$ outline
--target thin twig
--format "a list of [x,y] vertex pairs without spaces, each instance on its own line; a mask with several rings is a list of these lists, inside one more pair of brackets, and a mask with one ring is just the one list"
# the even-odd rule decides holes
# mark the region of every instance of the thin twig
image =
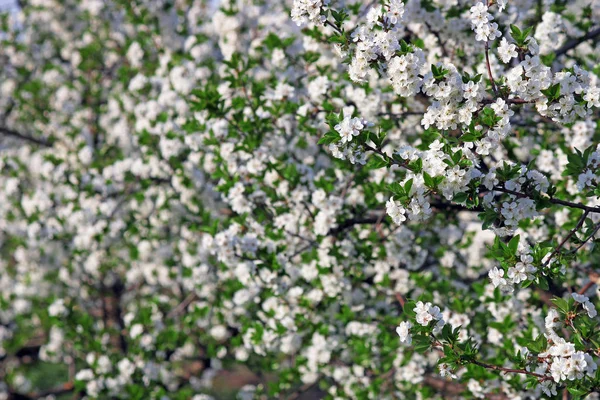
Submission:
[[414,173],[413,168],[409,167],[407,163],[402,163],[395,160],[379,149],[373,147],[365,143],[366,144],[363,144],[364,148],[368,150],[378,154],[384,158],[386,160],[392,164],[397,165],[412,171],[413,171]]
[[8,391],[10,396],[12,396],[8,398],[17,399],[30,400],[48,397],[49,396],[59,396],[65,394],[70,393],[74,391],[74,386],[72,382],[67,382],[58,387],[39,392],[26,393],[26,394],[10,390]]
[[498,96],[498,93],[495,81],[494,80],[492,73],[491,68],[489,57],[489,45],[487,41],[485,43],[485,56],[488,75],[489,78],[491,82],[492,88],[494,92],[495,95]]
[[579,221],[578,223],[560,243],[556,248],[550,255],[549,257],[544,264],[544,266],[547,266],[550,262],[550,260],[560,252],[560,250],[566,243],[582,226],[589,213],[587,210],[582,216]]
[[196,293],[192,292],[177,306],[170,311],[167,315],[167,319],[174,317],[178,315],[184,311],[196,298]]
[[330,236],[335,236],[349,228],[355,225],[368,224],[375,224],[379,222],[385,214],[380,214],[382,215],[362,218],[351,218],[346,220],[341,223],[335,228],[330,229],[327,235]]
[[314,383],[306,384],[302,386],[292,393],[285,399],[289,400],[293,400],[298,399],[301,395],[317,385],[319,381],[319,379],[317,379]]
[[593,281],[589,281],[588,283],[581,288],[578,292],[578,294],[582,295],[594,285],[596,283]]
[[328,20],[325,20],[325,25],[327,25],[331,27],[337,32],[340,34],[344,34],[343,33],[338,27]]
[[507,373],[514,373],[527,375],[536,377],[544,381],[553,379],[552,377],[532,372],[522,369],[516,369],[503,367],[495,365],[489,364],[475,360],[470,362],[487,369],[499,371]]
[[600,223],[598,223],[595,228],[593,232],[578,246],[569,253],[569,254],[573,254],[575,253],[583,247],[600,229]]
[[361,167],[349,177],[347,183],[345,184],[340,197],[342,198],[340,199],[345,199],[348,191],[354,182],[356,176],[362,167],[362,165]]
[[403,296],[399,293],[395,293],[395,296],[397,300],[402,308],[403,310],[406,302],[406,301]]
[[0,127],[0,133],[9,136],[13,137],[33,143],[46,147],[50,147],[51,143],[44,139],[40,139],[29,135],[24,134],[9,128],[5,127]]
[[[600,213],[600,207],[592,207],[579,203],[571,202],[553,198],[550,198],[548,201],[553,204],[562,205],[573,208],[577,208],[586,211],[590,213]],[[524,198],[530,198],[530,196],[525,193],[515,191],[498,186],[493,188],[494,191],[499,191],[504,193],[511,194],[517,197]]]
[[442,39],[439,31],[436,31],[432,29],[431,25],[427,22],[425,20],[425,24],[431,33],[435,36],[439,43],[442,51],[442,56],[444,57],[448,57],[448,52],[445,46],[445,43]]
[[576,47],[587,40],[596,38],[596,37],[600,36],[600,28],[598,28],[589,32],[585,35],[579,38],[574,39],[568,42],[556,51],[554,53],[556,57],[558,57],[564,54],[570,50]]

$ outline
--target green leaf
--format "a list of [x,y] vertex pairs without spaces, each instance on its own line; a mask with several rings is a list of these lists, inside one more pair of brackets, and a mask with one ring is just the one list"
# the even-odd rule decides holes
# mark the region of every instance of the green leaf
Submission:
[[551,300],[557,308],[560,311],[564,314],[568,313],[569,311],[569,307],[568,303],[565,299],[559,298],[553,298]]
[[487,229],[493,225],[496,220],[498,216],[496,212],[491,209],[487,209],[483,212],[478,214],[479,219],[482,220],[483,224],[482,225],[482,229]]
[[432,177],[425,171],[423,171],[423,176],[425,185],[430,188],[435,189],[435,183]]
[[464,142],[474,142],[480,139],[481,137],[481,133],[475,133],[468,132],[461,136],[459,139]]
[[501,119],[501,118],[497,116],[492,108],[487,107],[485,108],[484,108],[480,114],[479,119],[481,123],[489,127],[494,127]]
[[517,253],[518,245],[519,245],[520,235],[516,235],[509,241],[508,246],[511,251],[511,254],[514,255]]
[[367,164],[367,168],[370,169],[377,169],[389,166],[389,162],[381,157],[377,156],[372,156]]
[[271,50],[282,47],[283,44],[281,40],[277,35],[273,33],[269,33],[263,42],[268,49]]
[[584,396],[588,394],[589,392],[590,391],[582,388],[570,387],[566,388],[569,392],[570,393],[575,396]]
[[415,351],[419,353],[423,353],[427,351],[431,346],[431,341],[428,336],[419,335],[415,335],[413,338],[413,347]]
[[541,92],[547,97],[550,102],[558,100],[560,96],[560,83],[556,83],[548,88],[549,89],[542,89]]
[[341,136],[335,131],[329,131],[318,141],[318,145],[323,144],[329,145],[327,144],[335,143],[341,140]]
[[404,189],[407,195],[410,194],[411,189],[413,184],[413,180],[411,177],[405,184]]
[[[413,161],[408,164],[408,167],[412,169],[414,171],[412,172],[418,173],[422,171],[422,168],[423,162],[421,158],[419,158],[415,161]],[[403,159],[402,162],[404,161]]]
[[436,81],[440,81],[444,79],[447,74],[448,74],[449,70],[444,69],[443,66],[438,67],[432,63],[431,68],[432,74]]
[[457,203],[463,203],[467,201],[469,195],[466,193],[462,193],[462,192],[454,195],[453,201]]
[[515,25],[512,25],[511,23],[510,27],[511,35],[513,38],[513,39],[517,40],[521,39],[522,35],[522,33],[520,29]]
[[462,150],[459,150],[452,154],[451,158],[455,165],[459,163],[459,162],[462,157]]
[[388,190],[398,199],[401,199],[406,197],[407,196],[405,191],[403,187],[397,182],[393,182],[387,186]]
[[416,316],[416,312],[415,314],[414,309],[416,306],[416,302],[411,300],[404,302],[403,311],[403,313],[408,317],[412,319]]
[[335,109],[335,107],[330,102],[326,101],[325,100],[322,104],[322,108],[327,112],[330,113],[334,111]]
[[540,353],[544,351],[546,349],[547,345],[547,340],[545,336],[543,335],[538,335],[538,337],[533,341],[531,341],[527,347],[536,353]]
[[328,40],[329,43],[346,43],[347,40],[346,39],[345,35],[339,34],[341,35],[335,35],[331,36]]

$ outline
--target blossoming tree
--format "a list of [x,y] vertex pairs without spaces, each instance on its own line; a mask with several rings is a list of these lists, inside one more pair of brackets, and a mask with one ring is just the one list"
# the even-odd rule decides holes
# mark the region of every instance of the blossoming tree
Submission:
[[600,324],[596,313],[600,226],[600,2],[593,0],[408,0],[353,1],[30,0],[0,21],[0,399],[83,398],[163,399],[259,398],[304,399],[596,398],[600,388]]

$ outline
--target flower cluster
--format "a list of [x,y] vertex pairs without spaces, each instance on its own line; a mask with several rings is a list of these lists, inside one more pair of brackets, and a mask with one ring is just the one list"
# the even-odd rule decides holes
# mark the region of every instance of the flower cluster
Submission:
[[488,7],[482,2],[478,2],[476,5],[470,8],[470,15],[471,25],[476,34],[476,40],[481,41],[491,41],[502,36],[498,29],[498,23],[492,22],[494,18],[488,11]]
[[369,126],[369,124],[366,120],[356,117],[352,118],[349,111],[346,108],[344,111],[344,117],[340,124],[336,125],[334,129],[338,132],[341,138],[341,143],[343,144],[348,143],[352,141],[353,137],[358,136],[366,126]]
[[428,326],[430,322],[435,321],[435,328],[438,329],[442,328],[445,324],[444,320],[439,307],[437,306],[433,306],[430,302],[424,303],[422,301],[418,301],[413,311],[416,313],[416,322],[423,326]]
[[600,182],[600,152],[597,148],[595,151],[591,152],[584,167],[582,171],[577,178],[577,189],[582,191],[588,188],[593,188],[597,187]]
[[597,312],[594,305],[587,296],[576,293],[573,293],[572,296],[574,300],[578,303],[580,303],[585,311],[586,311],[589,318],[594,318],[597,316]]
[[299,26],[311,22],[309,23],[323,24],[327,18],[323,15],[324,11],[324,6],[328,6],[329,0],[321,1],[323,0],[294,0],[291,13],[292,20]]
[[504,277],[505,271],[496,267],[495,267],[489,271],[488,275],[490,279],[492,284],[495,288],[499,287],[501,291],[506,292],[511,292],[514,290],[512,285],[510,285],[509,281]]
[[[396,54],[401,48],[398,32],[405,11],[403,2],[399,0],[390,0],[381,6],[371,7],[367,14],[366,23],[360,25],[351,33],[351,40],[355,44],[353,54],[352,60],[348,68],[348,72],[351,79],[355,82],[365,82],[370,69],[380,58],[392,64],[396,58]],[[396,67],[389,73],[392,77],[398,72],[403,72]],[[411,73],[410,69],[407,73]]]
[[581,379],[584,375],[593,376],[597,367],[589,354],[579,351],[575,351],[574,344],[562,340],[549,348],[547,352],[540,355],[542,358],[546,355],[552,356],[552,360],[550,364],[550,371],[555,382],[559,382],[562,380],[567,380]]
[[412,342],[411,334],[410,333],[410,329],[412,326],[411,322],[406,321],[402,321],[398,327],[397,326],[396,331],[399,337],[401,342],[407,344],[405,345],[410,345]]
[[419,76],[424,66],[424,54],[422,50],[413,47],[410,52],[402,55],[393,57],[389,60],[386,71],[395,93],[402,97],[408,97],[416,95],[420,90],[423,83]]
[[[537,357],[544,361],[537,367],[536,371],[543,372],[549,371],[554,382],[559,383],[566,380],[572,381],[577,379],[581,379],[586,376],[594,376],[598,366],[591,356],[585,352],[576,350],[575,345],[558,336],[555,330],[560,324],[559,314],[555,311],[551,310],[545,319],[546,334],[551,345]],[[555,385],[547,385],[543,387],[545,394],[551,395],[556,393]]]

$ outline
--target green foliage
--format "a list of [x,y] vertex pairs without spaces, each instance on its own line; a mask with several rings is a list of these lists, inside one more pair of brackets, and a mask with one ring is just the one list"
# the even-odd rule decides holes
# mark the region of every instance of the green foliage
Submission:
[[534,27],[530,27],[523,31],[522,31],[515,25],[510,25],[510,29],[511,35],[515,42],[518,47],[522,48],[526,47],[527,38],[528,38],[531,33]]

